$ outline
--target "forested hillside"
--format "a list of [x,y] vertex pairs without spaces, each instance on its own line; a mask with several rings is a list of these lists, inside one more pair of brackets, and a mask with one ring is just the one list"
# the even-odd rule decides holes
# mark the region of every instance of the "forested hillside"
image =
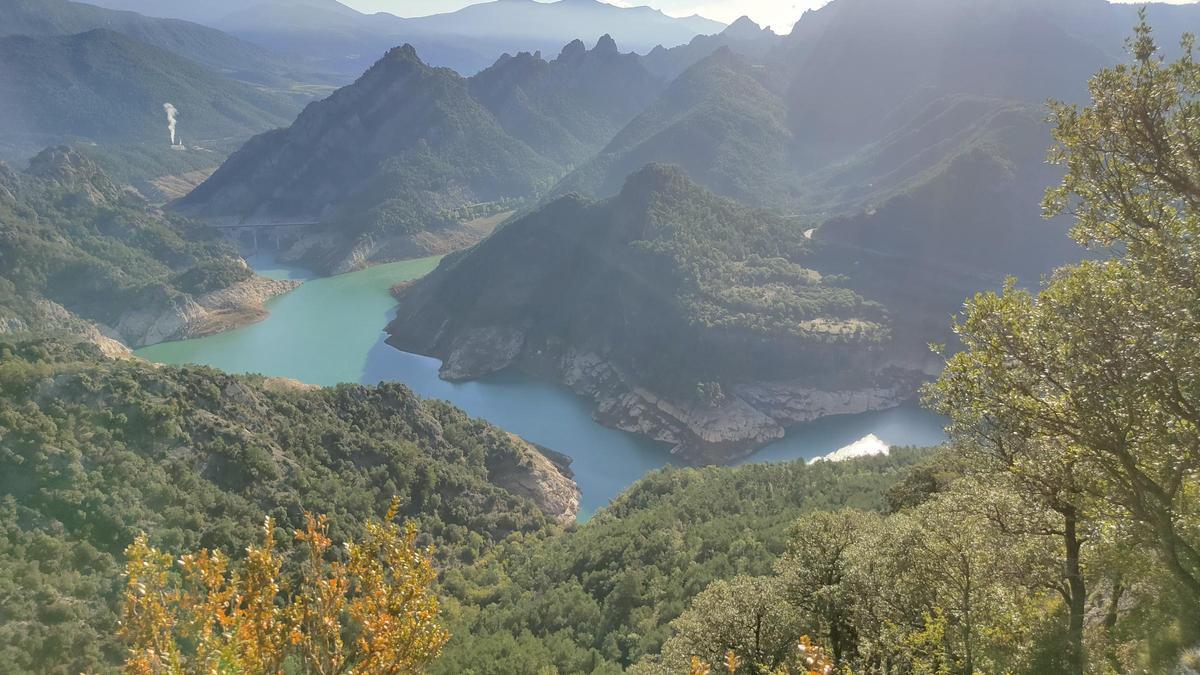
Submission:
[[[403,385],[349,386],[319,390],[294,383],[225,375],[209,369],[160,368],[129,360],[107,360],[86,344],[50,340],[14,341],[0,341],[0,568],[0,652],[3,672],[114,671],[126,654],[116,632],[123,552],[140,532],[149,532],[152,544],[177,554],[203,546],[233,555],[258,539],[263,518],[270,515],[282,528],[302,528],[304,511],[331,515],[337,540],[360,536],[363,521],[382,518],[394,496],[437,547],[444,565],[473,561],[512,532],[543,533],[559,518],[571,519],[578,502],[575,486],[529,446],[443,403],[420,401]],[[532,482],[547,486],[543,493],[529,494],[522,486]]]
[[263,49],[215,29],[186,21],[157,18],[163,14],[150,12],[148,16],[126,11],[116,11],[69,0],[9,0],[0,7],[0,36],[24,35],[42,37],[72,35],[103,29],[119,33],[132,40],[159,48],[233,78],[260,84],[280,86],[296,81],[306,82],[310,76],[291,67],[287,62]]
[[[410,45],[393,49],[356,82],[306,109],[291,127],[254,137],[209,179],[175,205],[179,210],[201,217],[324,222],[330,225],[330,237],[302,243],[304,261],[324,271],[339,271],[408,256],[431,240],[450,240],[459,248],[478,240],[481,234],[463,227],[463,213],[488,215],[505,211],[546,191],[571,164],[595,151],[654,95],[660,85],[632,55],[622,54],[607,36],[590,51],[575,41],[551,62],[527,53],[500,59],[493,67],[468,80],[447,69],[428,66]],[[453,245],[425,253],[445,253]]]
[[559,195],[574,192],[595,196],[610,196],[620,189],[626,177],[650,162],[678,164],[692,179],[722,195],[733,197],[754,205],[785,209],[793,203],[798,176],[791,168],[788,153],[793,141],[788,125],[788,113],[780,98],[761,81],[761,71],[750,62],[724,46],[682,74],[660,97],[616,135],[599,154],[570,174],[554,189]]
[[285,123],[300,104],[287,96],[270,94],[222,77],[166,51],[102,28],[77,35],[45,37],[16,36],[0,38],[0,56],[5,66],[0,72],[0,136],[9,154],[66,142],[85,140],[108,144],[155,144],[169,151],[172,141],[163,104],[170,103],[181,112],[176,141],[186,146],[207,146],[212,150],[227,150],[255,132]]
[[742,455],[781,433],[796,409],[821,397],[816,391],[862,392],[822,404],[856,413],[913,392],[913,375],[884,369],[880,355],[889,335],[884,310],[806,264],[815,257],[811,242],[794,221],[714,196],[693,183],[677,169],[654,165],[632,175],[619,196],[599,204],[568,196],[507,225],[476,248],[445,260],[435,273],[399,291],[400,307],[389,331],[396,347],[443,358],[442,376],[452,379],[474,378],[517,364],[557,376],[597,402],[600,420],[672,443],[676,452],[693,461],[719,461]]
[[[136,186],[148,198],[165,202],[156,178],[209,172],[250,135],[287,123],[308,97],[300,92],[274,90],[239,82],[171,52],[103,27],[79,34],[38,36],[14,35],[0,39],[0,158],[22,163],[46,147],[74,143],[122,183]],[[166,104],[174,110],[176,134],[171,133]]]
[[[617,673],[647,655],[657,653],[672,633],[670,622],[684,612],[697,594],[716,581],[740,575],[766,575],[787,548],[791,525],[825,511],[847,508],[883,513],[895,499],[908,498],[907,475],[927,460],[928,452],[900,449],[891,457],[841,464],[747,466],[735,469],[671,469],[650,474],[577,531],[543,540],[517,540],[494,550],[477,564],[447,573],[443,585],[453,601],[447,608],[454,637],[433,673],[524,673],[552,667],[563,673]],[[939,476],[939,469],[921,469],[920,476]]]
[[150,207],[142,198],[120,187],[83,154],[61,146],[38,154],[24,173],[0,165],[0,334],[57,331],[86,335],[113,351],[125,350],[116,340],[135,346],[219,330],[263,317],[262,301],[292,288],[294,283],[257,278],[228,242],[211,230]]

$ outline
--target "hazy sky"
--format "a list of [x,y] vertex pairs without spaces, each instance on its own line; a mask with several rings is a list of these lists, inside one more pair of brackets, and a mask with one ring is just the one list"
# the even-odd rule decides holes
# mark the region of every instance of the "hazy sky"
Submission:
[[[697,14],[725,22],[731,22],[743,15],[748,15],[762,25],[768,25],[780,33],[787,33],[805,10],[823,6],[829,0],[603,0],[612,4],[624,6],[647,5],[657,8],[672,16],[682,16]],[[340,0],[344,3],[364,12],[386,11],[401,16],[417,16],[455,10],[467,5],[485,0]],[[1175,4],[1183,4],[1197,0],[1166,0]],[[1142,1],[1138,0],[1116,0],[1121,2]]]
[[[682,16],[697,14],[725,22],[731,22],[743,15],[748,15],[759,23],[773,27],[777,32],[786,33],[805,10],[823,5],[828,0],[603,0],[612,4],[624,6],[647,5],[657,8],[672,16]],[[365,12],[385,11],[401,16],[415,16],[455,10],[482,0],[340,0],[345,4]]]

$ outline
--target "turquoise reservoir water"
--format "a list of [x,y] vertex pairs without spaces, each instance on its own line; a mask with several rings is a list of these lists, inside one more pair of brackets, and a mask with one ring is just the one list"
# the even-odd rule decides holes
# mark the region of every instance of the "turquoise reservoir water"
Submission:
[[[399,351],[384,344],[385,329],[395,304],[388,290],[395,283],[425,275],[437,265],[438,257],[380,265],[358,272],[327,278],[312,278],[303,270],[280,265],[267,256],[248,259],[260,274],[277,278],[308,279],[297,290],[268,302],[270,316],[260,323],[213,336],[156,345],[139,350],[137,354],[156,363],[206,365],[232,372],[287,377],[314,384],[403,382],[421,396],[448,400],[475,416],[481,417],[529,440],[570,455],[583,498],[581,518],[586,518],[647,472],[673,462],[664,445],[593,422],[589,403],[564,387],[509,372],[466,383],[448,383],[438,378],[438,360]],[[827,418],[793,428],[786,437],[744,461],[785,461],[822,456],[872,433],[892,445],[933,445],[943,440],[942,419],[911,404],[888,411]]]

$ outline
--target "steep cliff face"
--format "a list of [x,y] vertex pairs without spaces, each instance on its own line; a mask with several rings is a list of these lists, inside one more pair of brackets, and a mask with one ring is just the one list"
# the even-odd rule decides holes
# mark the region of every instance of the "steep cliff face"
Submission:
[[633,175],[619,197],[599,203],[568,196],[510,224],[472,250],[449,257],[431,276],[397,290],[399,310],[389,329],[393,346],[442,358],[442,377],[454,380],[472,379],[514,365],[547,374],[595,401],[598,421],[670,443],[681,457],[700,464],[737,458],[783,435],[785,426],[827,414],[859,412],[892,406],[914,394],[917,374],[888,366],[881,348],[888,338],[887,321],[880,308],[803,265],[813,255],[802,229],[794,222],[712,196],[669,167],[652,166]]

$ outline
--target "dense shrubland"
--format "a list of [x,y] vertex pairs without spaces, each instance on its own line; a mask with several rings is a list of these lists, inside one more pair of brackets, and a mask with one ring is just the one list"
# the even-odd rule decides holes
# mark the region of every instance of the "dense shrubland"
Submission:
[[[806,672],[817,647],[846,673],[1168,673],[1196,667],[1200,630],[1200,342],[1200,71],[1189,39],[1178,62],[1163,62],[1144,23],[1131,43],[1135,61],[1096,76],[1091,107],[1053,106],[1058,144],[1052,156],[1066,165],[1066,179],[1047,196],[1046,211],[1075,216],[1074,237],[1098,253],[1092,261],[1061,269],[1036,292],[1010,287],[971,298],[955,328],[963,346],[926,394],[927,404],[951,418],[949,446],[848,462],[665,470],[650,474],[581,527],[557,531],[535,507],[488,482],[488,459],[516,452],[509,437],[443,404],[421,402],[400,385],[304,391],[260,379],[101,360],[87,347],[59,341],[5,342],[0,352],[0,669],[66,671],[109,668],[126,658],[115,624],[122,551],[172,564],[155,551],[239,550],[252,543],[266,516],[313,538],[306,512],[331,513],[331,539],[357,541],[392,500],[438,545],[443,616],[452,636],[430,670],[449,673]],[[753,220],[727,232],[717,226],[743,212],[691,210],[683,227],[649,198],[643,218],[616,221],[640,229],[642,254],[673,263],[644,271],[679,276],[667,303],[755,303],[718,297],[738,275],[802,285],[805,273],[740,248],[777,246],[771,257],[786,258],[789,240]],[[406,554],[425,541],[409,529],[397,545]],[[432,574],[418,570],[414,593],[423,600]],[[441,628],[429,627],[427,655],[441,646]],[[555,208],[598,208],[569,199]],[[704,395],[719,398],[721,390],[705,382]]]
[[520,449],[509,436],[443,403],[421,401],[402,385],[350,386],[308,391],[286,383],[227,375],[205,368],[157,368],[134,361],[105,361],[88,345],[50,340],[0,343],[0,595],[6,599],[0,610],[0,670],[74,672],[120,662],[123,653],[116,632],[116,602],[121,584],[122,551],[144,531],[151,545],[174,554],[206,548],[234,555],[256,541],[264,518],[270,516],[284,529],[303,529],[305,512],[329,514],[331,536],[339,542],[357,538],[365,521],[383,516],[393,498],[400,500],[400,515],[414,519],[424,534],[419,543],[437,542],[441,562],[474,560],[511,532],[541,532],[552,523],[534,504],[490,482],[490,468],[520,460]]
[[15,172],[0,163],[0,318],[27,330],[46,330],[44,301],[53,301],[86,320],[111,323],[130,308],[149,307],[186,294],[198,294],[223,288],[252,276],[231,245],[213,231],[151,207],[139,197],[119,187],[85,155],[71,148],[47,149],[31,162],[28,172]]
[[[569,593],[546,572],[523,584],[526,596],[480,595],[480,584],[459,591],[484,608],[470,613],[471,651],[460,654],[452,643],[444,661],[461,670],[488,671],[468,653],[504,660],[510,651],[542,659],[565,671],[693,672],[697,658],[719,670],[730,650],[737,655],[736,672],[765,673],[794,668],[790,649],[809,637],[825,647],[844,672],[931,673],[1015,672],[1046,673],[1170,672],[1195,665],[1200,633],[1200,509],[1200,406],[1197,230],[1200,226],[1200,80],[1189,37],[1178,62],[1164,63],[1144,22],[1131,42],[1135,62],[1105,71],[1092,80],[1092,106],[1054,105],[1057,145],[1051,156],[1067,166],[1063,184],[1047,194],[1046,211],[1074,215],[1076,241],[1097,251],[1097,259],[1059,270],[1037,293],[1012,287],[972,298],[955,328],[963,347],[926,393],[929,405],[951,417],[952,444],[888,489],[888,511],[837,508],[802,514],[766,508],[762,520],[740,516],[753,534],[792,528],[768,547],[704,528],[715,508],[734,515],[779,489],[770,479],[743,484],[738,477],[772,469],[709,470],[710,483],[645,504],[654,525],[613,537],[629,550],[611,565],[595,542],[562,559],[562,544],[543,544],[531,557],[579,586]],[[608,612],[615,600],[689,588],[666,572],[716,550],[727,556],[727,571],[700,587],[638,607],[630,623],[613,625]],[[638,528],[640,519],[626,512],[622,522],[600,519],[570,536],[582,540],[602,529]],[[681,474],[666,473],[642,483],[614,506],[613,515],[656,481]],[[683,553],[688,533],[704,531],[700,550]],[[677,510],[684,493],[705,503],[694,511]],[[599,637],[581,627],[614,626]],[[504,585],[497,571],[481,579]],[[505,573],[531,569],[508,563]],[[628,568],[626,560],[656,560]]]
[[884,309],[807,266],[817,255],[796,221],[712,195],[674,167],[653,164],[632,175],[620,195],[604,202],[566,196],[509,223],[486,242],[444,261],[436,272],[401,291],[397,320],[389,327],[401,347],[445,357],[476,331],[508,326],[524,334],[524,354],[532,360],[567,349],[590,350],[637,374],[642,383],[656,391],[684,399],[692,398],[701,383],[735,384],[746,380],[833,376],[846,381],[872,366],[869,358],[858,359],[888,339]]

